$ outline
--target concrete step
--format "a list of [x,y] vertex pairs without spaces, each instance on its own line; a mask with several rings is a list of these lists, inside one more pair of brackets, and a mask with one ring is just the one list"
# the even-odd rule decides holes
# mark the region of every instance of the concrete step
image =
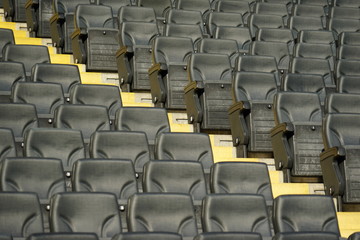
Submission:
[[360,231],[360,212],[338,212],[337,214],[341,236],[346,238],[352,234],[352,233]]

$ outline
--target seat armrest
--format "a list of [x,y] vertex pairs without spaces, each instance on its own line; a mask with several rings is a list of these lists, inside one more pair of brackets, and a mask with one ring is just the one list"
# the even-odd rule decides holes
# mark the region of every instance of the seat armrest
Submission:
[[55,22],[63,22],[65,21],[65,17],[61,14],[55,13],[57,14],[55,14],[51,17],[49,21],[50,21],[50,25],[51,24]]
[[272,137],[281,132],[288,136],[292,136],[294,133],[294,127],[292,123],[286,122],[288,123],[282,123],[274,127],[271,131],[271,137]]
[[26,9],[31,7],[33,8],[37,8],[39,4],[39,1],[37,0],[28,0],[27,2],[26,0],[25,7]]
[[203,90],[204,88],[203,82],[199,81],[193,81],[189,83],[184,89],[185,93],[186,93],[193,90],[196,92]]
[[232,114],[237,111],[241,111],[239,112],[242,113],[250,111],[250,103],[247,101],[240,101],[235,103],[228,109],[228,113],[229,115]]

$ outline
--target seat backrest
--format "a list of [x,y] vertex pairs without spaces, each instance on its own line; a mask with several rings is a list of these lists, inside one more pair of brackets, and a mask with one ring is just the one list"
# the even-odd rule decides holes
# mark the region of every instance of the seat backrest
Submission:
[[269,173],[266,164],[262,163],[240,162],[220,162],[215,164],[211,167],[210,182],[210,188],[212,193],[233,193],[256,194],[263,195],[266,201],[273,202],[273,197]]
[[323,77],[324,81],[327,86],[329,85],[333,85],[335,84],[332,72],[331,71],[331,67],[329,63],[326,59],[310,58],[294,57],[290,63],[289,72],[292,73],[316,74],[324,76]]
[[277,66],[275,57],[271,56],[248,55],[247,55],[245,56],[239,56],[236,62],[235,71],[239,71],[260,72],[266,72],[275,73],[279,74]]
[[341,59],[337,61],[335,72],[336,78],[338,79],[342,76],[360,76],[360,61],[356,60],[353,60]]
[[115,25],[112,13],[112,8],[109,6],[102,5],[86,4],[81,4],[76,7],[74,20],[75,28],[80,29],[87,30],[91,28],[113,28],[116,26]]
[[316,17],[296,16],[291,16],[288,21],[288,28],[296,32],[298,32],[304,30],[322,30],[324,29],[322,21],[320,17]]
[[250,50],[250,54],[254,55],[269,56],[274,56],[276,60],[279,69],[287,69],[289,64],[289,59],[290,55],[287,43],[279,42],[272,42],[258,41],[254,41],[251,43]]
[[342,45],[360,45],[360,32],[344,32],[340,34],[338,38],[339,40],[339,44]]
[[338,35],[343,32],[359,32],[360,30],[360,19],[349,19],[335,18],[331,18],[328,20],[328,24],[327,29],[332,31],[336,34]]
[[270,219],[268,215],[264,197],[260,195],[246,194],[210,194],[204,198],[202,206],[202,224],[204,232],[255,232],[259,233],[264,237],[271,237],[270,223]]
[[319,96],[315,93],[289,92],[279,92],[274,96],[274,101],[275,124],[294,122],[314,122],[321,123],[322,119],[322,114]]
[[308,92],[317,93],[319,96],[322,103],[324,102],[326,95],[326,91],[324,81],[321,75],[309,74],[296,74],[288,73],[282,81],[281,86],[281,90],[283,91],[298,92]]
[[260,2],[256,2],[254,8],[254,12],[258,14],[263,14],[276,15],[284,17],[288,15],[288,12],[287,7],[285,4],[281,3],[274,3]]
[[116,130],[133,131],[140,131],[145,132],[148,140],[149,144],[154,145],[155,139],[157,135],[163,132],[170,132],[170,126],[166,110],[161,108],[132,107],[123,107],[117,111],[116,118]]
[[123,22],[141,22],[154,23],[156,22],[156,18],[155,13],[153,8],[145,7],[128,6],[124,6],[119,9],[118,16],[119,25]]
[[80,73],[78,67],[74,65],[58,64],[35,64],[32,70],[32,81],[37,82],[45,82],[58,83],[62,85],[63,91],[65,96],[68,97],[71,89],[73,87],[77,84],[81,83]]
[[360,142],[356,131],[360,128],[359,123],[360,115],[357,113],[351,114],[353,113],[329,113],[324,117],[323,128],[323,137],[325,149],[328,149],[334,147],[342,147],[351,145],[356,146],[360,145]]
[[239,27],[243,25],[242,17],[241,14],[233,13],[212,12],[211,12],[208,16],[207,19],[207,31],[210,36],[214,36],[216,27],[220,26],[224,26]]
[[255,100],[272,102],[274,95],[277,91],[277,84],[275,76],[273,73],[251,72],[241,71],[239,72],[235,72],[233,80],[233,94],[235,102],[242,101],[257,101]]
[[24,152],[25,156],[29,157],[44,158],[56,158],[62,160],[63,166],[64,169],[68,170],[72,168],[72,164],[79,159],[85,158],[85,149],[81,131],[77,130],[69,129],[62,129],[40,128],[34,128],[29,131],[25,137],[25,141]]
[[127,200],[132,195],[137,192],[137,186],[134,167],[131,160],[119,159],[80,159],[74,164],[72,181],[73,185],[73,191],[80,192],[109,192],[115,194],[118,199]]
[[98,238],[96,234],[92,233],[36,233],[31,235],[26,239],[29,240],[98,240]]
[[93,132],[100,130],[110,130],[110,122],[108,114],[107,108],[103,106],[89,105],[83,105],[74,104],[70,105],[61,105],[55,110],[54,121],[54,128],[61,128],[76,129],[81,131],[85,142],[89,142],[90,137]]
[[1,37],[0,42],[0,60],[2,60],[3,56],[2,57],[2,52],[4,47],[9,44],[15,44],[15,41],[13,31],[10,29],[0,28],[0,33]]
[[0,174],[1,178],[1,183],[0,187],[1,191],[16,192],[34,192],[38,195],[39,199],[48,202],[53,195],[57,193],[66,191],[64,172],[61,160],[49,158],[7,158],[2,162],[2,166]]
[[190,38],[174,37],[157,37],[153,44],[153,62],[162,64],[171,65],[171,63],[187,63],[188,57],[194,52],[192,40]]
[[38,116],[40,118],[39,114],[52,114],[59,105],[64,104],[64,96],[61,85],[56,83],[32,82],[17,82],[12,89],[12,94],[11,98],[13,103],[26,103],[35,105]]
[[54,13],[62,14],[73,13],[74,13],[77,5],[82,4],[90,4],[90,0],[75,0],[77,1],[71,0],[54,0],[53,5]]
[[223,0],[219,0],[215,2],[215,11],[220,12],[227,12],[240,13],[243,17],[243,22],[246,23],[247,23],[247,18],[250,13],[250,9],[249,2],[247,1],[235,1]]
[[333,18],[352,19],[359,19],[359,17],[358,17],[360,13],[359,8],[343,7],[334,6],[329,9],[329,18]]
[[188,63],[189,81],[200,81],[213,80],[227,82],[231,82],[231,74],[232,70],[230,60],[228,55],[222,54],[217,54],[195,53],[197,54],[192,54]]
[[331,4],[334,6],[347,7],[351,7],[360,8],[360,5],[358,1],[354,0],[331,0]]
[[119,87],[115,86],[107,85],[80,84],[79,84],[72,89],[70,99],[70,103],[75,104],[95,105],[104,106],[108,109],[110,119],[115,119],[115,114],[118,109],[122,107],[122,101]]
[[175,0],[174,3],[175,8],[177,9],[190,10],[194,10],[199,11],[203,14],[210,9],[210,4],[209,0],[200,0],[195,2],[191,0]]
[[298,42],[307,43],[308,43],[329,44],[333,46],[333,48],[334,50],[335,40],[333,33],[331,31],[319,30],[301,30],[303,31],[299,31],[297,36]]
[[0,222],[2,223],[0,226],[0,232],[6,234],[12,235],[12,237],[20,237],[24,238],[34,233],[43,232],[43,221],[41,209],[39,199],[35,193],[24,193],[4,192],[0,192]]
[[324,8],[325,7],[321,6],[302,4],[295,4],[293,7],[292,11],[292,15],[295,16],[314,17],[321,17],[325,16]]
[[50,57],[48,49],[46,46],[34,45],[6,45],[6,46],[3,51],[3,60],[5,61],[18,62],[22,62],[24,65],[27,77],[31,77],[31,70],[33,66],[37,63],[50,63]]
[[200,11],[186,10],[175,9],[171,9],[167,12],[166,17],[166,24],[187,24],[198,25],[202,28],[203,28],[204,24],[202,16]]
[[295,40],[291,30],[287,29],[276,29],[264,28],[258,30],[256,36],[256,40],[259,41],[260,41],[281,42],[286,43],[291,46],[294,42]]
[[52,198],[50,203],[51,207],[50,214],[50,228],[51,232],[84,232],[95,233],[101,238],[110,238],[116,234],[121,232],[121,225],[118,205],[115,195],[108,193],[73,193],[59,193]]
[[[332,50],[331,46],[328,44],[321,44],[301,43],[297,43],[294,48],[294,53],[293,53],[295,57],[314,58],[325,59],[329,59],[333,58],[336,54]],[[333,59],[328,63],[333,64]]]
[[273,211],[274,219],[274,227],[275,233],[280,232],[300,232],[304,231],[311,232],[331,232],[340,235],[336,213],[333,201],[330,196],[310,195],[283,195],[278,197],[274,201],[274,213]]
[[123,22],[120,26],[120,46],[124,46],[131,47],[137,45],[151,45],[151,41],[157,36],[159,35],[159,31],[157,25],[154,23],[132,22]]
[[0,128],[0,163],[8,157],[16,157],[17,155],[16,147],[15,143],[15,139],[13,133],[11,129],[4,128]]
[[360,60],[360,44],[359,46],[347,45],[343,45],[339,47],[338,46],[337,59],[347,59]]
[[136,233],[138,232],[126,232],[128,233],[123,233],[115,235],[112,239],[113,240],[141,240],[145,239],[150,240],[182,240],[182,239],[181,235],[174,233],[154,232]]
[[236,57],[239,55],[239,51],[237,43],[235,40],[227,39],[226,39],[225,39],[203,38],[200,42],[198,46],[197,52],[202,53],[226,54],[229,56],[232,66],[236,65],[235,64]]
[[337,92],[342,93],[349,93],[360,94],[360,88],[359,84],[358,84],[360,80],[360,76],[343,76],[338,79],[337,80]]
[[163,133],[158,136],[156,141],[155,152],[155,158],[162,160],[181,160],[194,161],[202,163],[204,169],[209,169],[213,163],[213,155],[210,140],[208,135],[203,133]]
[[203,34],[202,29],[199,25],[183,24],[166,24],[164,28],[164,36],[181,37],[186,37],[191,38],[195,46],[203,37]]
[[144,164],[150,160],[150,152],[146,135],[144,132],[124,131],[97,131],[91,136],[90,147],[90,158],[112,158],[114,159],[119,158],[128,159],[132,160],[135,169],[142,169]]
[[186,193],[191,195],[194,200],[200,201],[207,195],[205,177],[203,169],[201,163],[197,162],[185,161],[180,161],[165,160],[161,161],[151,161],[144,165],[143,186],[143,191],[146,192],[178,193]]
[[157,193],[144,193],[140,194],[135,194],[129,199],[128,206],[128,212],[127,219],[129,232],[164,232],[177,233],[185,237],[194,237],[197,233],[196,221],[191,196],[187,194]]
[[281,16],[264,14],[258,14],[254,13],[249,16],[248,24],[250,31],[251,36],[254,38],[258,29],[263,28],[284,28],[284,25],[283,20]]
[[19,81],[24,81],[26,80],[26,76],[25,69],[23,64],[19,62],[0,62],[0,69],[1,75],[0,80],[1,78],[0,85],[0,91],[9,91],[10,93],[13,84]]
[[172,1],[170,0],[136,0],[136,5],[140,7],[150,7],[154,9],[156,14],[157,19],[158,18],[163,17],[164,10],[171,8],[172,4]]
[[357,102],[360,101],[360,95],[356,94],[333,93],[332,93],[327,95],[325,107],[325,113],[360,113],[360,109],[357,106]]
[[16,142],[18,138],[22,138],[29,129],[36,127],[38,127],[38,120],[36,112],[35,106],[31,104],[22,104],[7,103],[0,104],[0,128],[7,128],[12,129]]
[[113,16],[116,17],[120,8],[124,6],[131,6],[131,0],[97,0],[97,4],[99,5],[103,5],[110,6],[112,8]]
[[249,46],[251,42],[252,37],[250,35],[249,28],[245,27],[233,27],[223,26],[221,27],[217,27],[215,31],[214,38],[217,39],[227,39],[234,40],[237,42],[238,46],[239,49],[246,53],[249,48]]

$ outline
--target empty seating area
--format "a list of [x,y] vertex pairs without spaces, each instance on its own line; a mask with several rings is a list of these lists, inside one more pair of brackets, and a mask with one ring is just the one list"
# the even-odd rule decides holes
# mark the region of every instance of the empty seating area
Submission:
[[144,239],[177,240],[319,240],[360,239],[359,151],[360,111],[360,2],[355,0],[32,0],[0,0],[0,239],[52,240],[140,240]]

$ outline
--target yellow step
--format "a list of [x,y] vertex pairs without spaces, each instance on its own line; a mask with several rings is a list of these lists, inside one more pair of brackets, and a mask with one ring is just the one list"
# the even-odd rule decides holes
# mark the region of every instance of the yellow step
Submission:
[[25,38],[29,37],[29,35],[27,31],[19,30],[13,30],[13,32],[15,39],[18,38]]
[[22,23],[8,22],[0,22],[0,28],[3,28],[15,30],[20,30],[22,29],[26,31],[26,24],[24,23],[20,24]]
[[51,63],[62,64],[73,64],[73,56],[69,54],[51,54],[50,53]]
[[81,76],[81,80],[83,84],[102,84],[101,77],[101,73],[93,72],[80,72]]
[[121,92],[122,102],[123,102],[123,106],[128,107],[132,106],[147,107],[152,107],[153,105],[152,103],[144,102],[142,101],[141,94],[137,93],[125,92]]
[[235,154],[235,149],[232,147],[216,146],[212,145],[212,149],[214,158],[214,162],[218,162],[223,161],[228,159],[232,159],[235,157],[236,153]]
[[310,194],[310,188],[309,184],[305,183],[273,183],[272,185],[273,197],[275,198],[280,195],[293,194]]
[[15,43],[17,44],[34,45],[43,45],[43,42],[41,38],[30,38],[24,37],[26,38],[15,38]]
[[355,232],[359,232],[360,230],[360,212],[338,212],[337,214],[341,236],[346,238],[350,235]]
[[186,113],[168,113],[168,116],[171,129],[171,132],[193,132],[193,126],[190,124],[188,124],[187,119]]

